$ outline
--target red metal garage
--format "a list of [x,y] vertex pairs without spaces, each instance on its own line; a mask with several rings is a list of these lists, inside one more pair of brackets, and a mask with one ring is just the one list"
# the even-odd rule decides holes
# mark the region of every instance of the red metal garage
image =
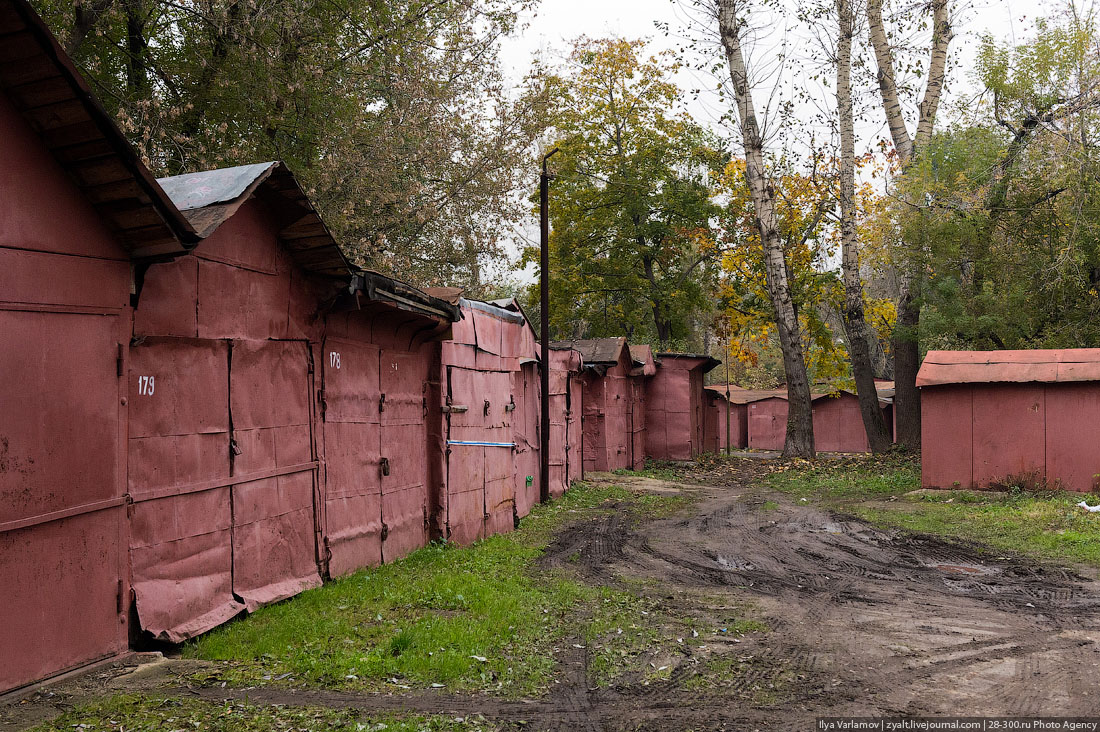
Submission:
[[214,627],[243,609],[250,610],[320,584],[321,499],[320,448],[316,441],[319,344],[324,325],[320,303],[348,285],[347,263],[288,170],[275,162],[161,179],[162,186],[205,239],[191,255],[138,272],[130,379],[132,393],[128,487],[133,505],[130,550],[137,615],[142,630],[174,643]]
[[635,454],[633,443],[635,417],[644,421],[644,408],[635,415],[634,402],[636,396],[635,381],[645,377],[631,375],[636,367],[644,367],[644,363],[636,364],[632,358],[625,337],[556,342],[552,347],[572,349],[580,353],[584,364],[582,375],[582,437],[583,471],[606,471],[644,465],[644,453]]
[[442,477],[435,456],[443,454],[440,441],[439,340],[449,334],[449,324],[459,316],[456,307],[405,284],[372,272],[359,272],[349,294],[342,295],[327,318],[322,360],[324,379],[321,398],[325,463],[324,538],[330,575],[335,576],[396,559],[420,547],[441,533]]
[[1097,491],[1100,472],[1100,385],[1100,349],[1013,351],[929,351],[917,377],[922,396],[922,484],[927,487],[986,488],[1001,485],[1031,485],[1044,482],[1074,491]]
[[583,365],[581,353],[568,348],[550,348],[550,421],[551,425],[550,446],[550,492],[552,497],[560,497],[574,481],[582,479],[582,451],[581,438],[582,388],[580,375]]
[[703,375],[721,363],[716,359],[703,355],[680,353],[659,353],[656,374],[647,380],[646,423],[646,456],[657,459],[688,460],[705,451],[704,438],[705,421]]
[[0,327],[4,340],[0,359],[0,521],[0,658],[0,693],[119,652],[127,648],[126,426],[128,394],[125,373],[130,330],[131,262],[181,252],[197,239],[192,229],[167,200],[33,11],[22,0],[0,0],[0,201]]
[[[724,451],[728,445],[732,449],[742,449],[748,446],[747,421],[747,403],[735,397],[745,389],[730,385],[727,391],[726,385],[706,386],[705,449],[710,452]],[[725,426],[729,420],[729,433]]]
[[[519,384],[526,383],[519,364],[534,357],[534,342],[525,318],[520,314],[486,303],[462,299],[460,303],[464,319],[454,324],[452,339],[443,343],[441,356],[445,446],[443,472],[445,489],[446,537],[464,545],[490,535],[511,530],[517,515],[516,481],[517,467],[514,456],[517,428],[523,437],[523,450],[528,451],[526,425],[515,425],[516,398],[513,389],[514,374],[520,372]],[[538,495],[537,472],[530,489],[525,484],[522,490]],[[522,500],[530,506],[531,500],[528,493]],[[526,419],[526,409],[519,415]]]
[[[870,451],[856,395],[842,391],[835,395],[812,393],[815,446],[818,452],[860,453]],[[747,402],[748,446],[753,449],[782,450],[785,444],[787,420],[787,391],[783,390],[749,391],[732,394],[730,398]],[[880,404],[889,425],[891,417],[889,398],[884,395],[880,397]]]

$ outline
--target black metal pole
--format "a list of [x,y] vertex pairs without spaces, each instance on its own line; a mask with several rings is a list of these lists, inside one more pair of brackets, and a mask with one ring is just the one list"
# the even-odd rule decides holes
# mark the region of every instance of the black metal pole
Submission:
[[540,376],[541,380],[540,407],[541,416],[540,431],[540,501],[544,503],[550,501],[550,446],[549,380],[550,360],[549,335],[549,228],[548,206],[550,175],[547,169],[547,161],[559,150],[556,148],[543,157],[540,179],[540,337],[542,360]]
[[726,418],[725,422],[726,440],[726,451],[727,457],[731,452],[731,427],[730,420],[731,416],[730,391],[729,375],[730,341],[728,333],[725,339],[725,352],[724,356],[725,366]]

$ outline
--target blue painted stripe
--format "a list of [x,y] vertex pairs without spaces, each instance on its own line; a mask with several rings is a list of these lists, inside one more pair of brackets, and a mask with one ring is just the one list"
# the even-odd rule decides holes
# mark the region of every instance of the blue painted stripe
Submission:
[[448,440],[446,444],[451,445],[479,446],[496,447],[515,447],[515,442],[492,442],[472,441]]

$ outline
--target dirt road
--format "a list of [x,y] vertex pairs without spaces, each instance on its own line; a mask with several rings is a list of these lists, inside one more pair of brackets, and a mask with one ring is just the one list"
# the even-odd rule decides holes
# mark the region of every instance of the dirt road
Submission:
[[551,730],[810,730],[815,717],[859,715],[1100,715],[1100,584],[1076,571],[986,552],[933,538],[885,531],[764,490],[755,480],[760,468],[748,466],[716,485],[697,488],[695,503],[672,518],[639,522],[617,512],[571,526],[555,538],[542,561],[543,568],[573,572],[602,584],[635,582],[678,601],[755,607],[771,630],[738,638],[719,636],[702,647],[684,647],[663,661],[669,668],[662,678],[629,674],[608,688],[594,688],[583,642],[561,649],[559,681],[547,698],[517,701],[446,694],[370,695],[317,690],[193,688],[183,692],[148,674],[138,687],[217,700],[246,697],[255,702],[483,715],[506,729]]

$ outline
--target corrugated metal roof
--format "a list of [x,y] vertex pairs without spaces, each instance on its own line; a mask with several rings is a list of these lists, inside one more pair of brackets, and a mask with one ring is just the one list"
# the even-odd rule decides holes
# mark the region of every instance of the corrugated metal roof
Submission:
[[106,223],[118,236],[120,242],[135,260],[165,258],[184,253],[200,240],[193,228],[165,194],[69,58],[27,0],[0,0],[0,88]]
[[930,351],[926,356],[917,377],[918,387],[953,384],[1001,382],[1016,383],[1058,383],[1083,382],[1100,380],[1100,349],[1038,349],[1034,350],[972,351]]
[[174,176],[158,180],[203,239],[209,236],[223,223],[234,215],[243,203],[254,195],[266,197],[272,205],[272,210],[284,221],[279,236],[296,264],[308,272],[333,277],[348,277],[352,270],[341,249],[291,171],[282,162],[267,162],[258,164]]
[[612,338],[588,339],[558,341],[552,342],[551,347],[561,349],[569,348],[578,351],[581,355],[586,365],[608,365],[617,363],[622,352],[627,346],[626,337],[614,337]]

